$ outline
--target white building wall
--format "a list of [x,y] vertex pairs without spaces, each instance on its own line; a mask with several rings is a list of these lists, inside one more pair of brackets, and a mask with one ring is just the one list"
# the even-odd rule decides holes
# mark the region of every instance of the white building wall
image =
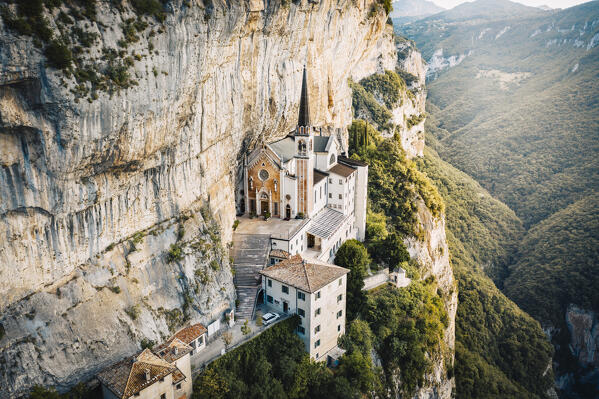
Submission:
[[368,166],[357,166],[357,173],[354,199],[355,203],[354,207],[355,211],[355,220],[356,236],[359,241],[364,241],[365,237],[365,230],[367,210],[367,195],[368,173]]
[[174,362],[179,369],[186,377],[184,381],[181,381],[181,389],[177,389],[176,385],[177,384],[173,385],[174,398],[177,399],[181,397],[184,393],[186,396],[186,398],[191,398],[193,387],[193,380],[191,372],[190,354],[187,354]]
[[314,212],[315,214],[326,206],[328,193],[327,192],[327,183],[328,179],[326,178],[321,180],[318,184],[314,185],[313,195],[314,199]]
[[167,375],[162,382],[158,381],[140,391],[140,395],[135,398],[144,399],[155,399],[160,398],[162,394],[166,394],[166,399],[176,399],[174,396],[174,392],[172,382],[172,375]]
[[[326,353],[335,347],[337,344],[338,337],[342,336],[345,332],[346,290],[347,276],[345,275],[327,285],[311,295],[311,299],[310,328],[309,333],[310,357],[318,361],[326,359]],[[320,292],[320,298],[317,300],[318,292]],[[340,294],[341,300],[337,301]],[[319,308],[320,314],[316,315]],[[341,315],[337,317],[339,310]],[[320,330],[316,331],[319,326]]]

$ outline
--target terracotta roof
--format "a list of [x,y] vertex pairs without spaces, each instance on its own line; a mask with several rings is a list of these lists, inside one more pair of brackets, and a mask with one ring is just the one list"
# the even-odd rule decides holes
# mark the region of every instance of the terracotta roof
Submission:
[[[101,371],[98,375],[98,379],[111,391],[119,398],[128,398],[177,370],[175,366],[170,364],[152,353],[149,349],[146,349],[138,355],[127,358]],[[146,380],[146,371],[149,371],[150,378]]]
[[260,274],[307,292],[312,293],[350,272],[348,269],[333,265],[312,260],[308,261],[304,260],[300,255],[295,255],[290,258],[282,261],[275,265],[263,269]]
[[270,251],[270,255],[268,256],[274,257],[286,259],[288,259],[290,255],[289,252],[279,249],[274,249]]
[[167,362],[172,363],[189,353],[194,349],[191,346],[181,341],[180,339],[173,337],[173,338],[156,348],[154,351],[155,354]]
[[178,368],[173,372],[172,378],[173,382],[171,383],[176,384],[182,381],[186,378],[183,372],[181,372]]
[[353,159],[343,156],[338,156],[338,162],[339,162],[352,166],[368,166],[368,164],[364,162]]
[[343,177],[347,177],[351,175],[351,174],[355,172],[355,168],[345,165],[341,163],[338,163],[335,165],[330,169],[329,168],[329,173],[333,173],[339,175]]
[[325,173],[320,171],[316,169],[314,169],[313,178],[313,184],[317,184],[328,176],[328,173]]
[[190,344],[190,343],[208,331],[202,324],[198,323],[193,325],[186,327],[178,331],[171,339],[177,338],[186,344]]

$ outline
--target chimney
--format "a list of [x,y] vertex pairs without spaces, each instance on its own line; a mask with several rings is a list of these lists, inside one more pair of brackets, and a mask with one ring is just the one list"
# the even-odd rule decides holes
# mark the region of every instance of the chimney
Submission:
[[150,371],[149,369],[145,369],[145,377],[146,381],[150,381],[151,378]]
[[178,355],[178,347],[175,346],[173,349],[174,349],[174,354],[177,355]]

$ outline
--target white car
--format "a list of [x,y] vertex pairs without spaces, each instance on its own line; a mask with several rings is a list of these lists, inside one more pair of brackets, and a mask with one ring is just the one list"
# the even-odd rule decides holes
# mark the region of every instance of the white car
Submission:
[[280,315],[276,313],[270,312],[268,313],[267,313],[262,316],[263,324],[264,325],[268,325],[273,323],[280,318]]

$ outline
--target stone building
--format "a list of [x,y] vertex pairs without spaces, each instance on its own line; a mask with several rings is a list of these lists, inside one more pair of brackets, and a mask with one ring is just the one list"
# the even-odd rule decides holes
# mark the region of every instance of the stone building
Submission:
[[337,339],[345,333],[346,291],[348,269],[317,261],[307,261],[299,255],[295,255],[289,258],[266,268],[260,272],[262,276],[262,286],[266,306],[277,313],[290,314],[299,314],[300,322],[297,333],[304,343],[305,347],[311,358],[320,361],[328,360],[328,356],[337,346]]
[[154,350],[146,349],[134,356],[127,358],[104,369],[97,375],[102,387],[102,394],[104,399],[125,399],[129,398],[150,399],[187,399],[191,398],[193,387],[191,364],[194,358],[206,345],[206,336],[207,330],[202,324],[194,324],[180,330],[164,343],[154,348]]
[[310,251],[306,256],[330,262],[338,248],[347,238],[364,239],[365,232],[368,168],[366,164],[345,157],[344,136],[340,130],[311,126],[310,118],[306,68],[304,70],[298,124],[295,130],[284,138],[261,146],[250,153],[244,161],[244,180],[242,208],[246,215],[270,217],[286,220],[298,219],[306,221],[295,228],[286,230],[284,234],[273,234],[272,248],[295,254]]

